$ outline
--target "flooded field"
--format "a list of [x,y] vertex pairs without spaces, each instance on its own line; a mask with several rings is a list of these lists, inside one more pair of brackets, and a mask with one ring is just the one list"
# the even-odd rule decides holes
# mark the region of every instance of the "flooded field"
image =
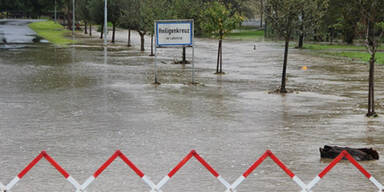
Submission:
[[[365,117],[368,91],[368,65],[359,62],[317,56],[304,50],[290,50],[287,85],[294,93],[283,95],[267,93],[278,88],[280,84],[283,48],[282,44],[266,41],[247,41],[225,40],[223,46],[223,64],[225,75],[215,76],[217,40],[197,39],[195,52],[196,78],[199,84],[191,86],[191,66],[172,64],[174,60],[181,57],[181,49],[161,49],[158,58],[160,87],[153,84],[154,58],[138,51],[138,37],[133,35],[135,47],[127,48],[125,44],[126,32],[120,31],[117,35],[119,42],[105,49],[95,40],[80,39],[76,46],[60,47],[42,43],[26,44],[9,44],[0,48],[0,182],[7,185],[40,151],[45,150],[77,180],[82,183],[91,175],[119,148],[122,152],[157,184],[193,148],[231,184],[256,161],[268,148],[307,184],[331,162],[320,159],[319,148],[326,144],[356,147],[373,147],[384,155],[384,66],[376,66],[376,99],[379,118],[369,119]],[[225,187],[194,159],[184,167],[162,188],[164,192],[197,191],[208,192],[225,191]],[[149,187],[132,171],[121,160],[117,160],[88,188],[88,192],[150,191]],[[238,191],[301,191],[298,187],[272,160],[268,159],[238,187]],[[377,191],[376,187],[349,163],[342,161],[312,190],[317,191],[352,191],[356,192]],[[65,192],[74,191],[74,187],[69,183],[46,161],[42,161],[15,186],[12,191],[50,191]],[[361,163],[379,182],[384,182],[384,160]],[[188,50],[188,60],[192,53]],[[306,65],[308,70],[301,70]]]

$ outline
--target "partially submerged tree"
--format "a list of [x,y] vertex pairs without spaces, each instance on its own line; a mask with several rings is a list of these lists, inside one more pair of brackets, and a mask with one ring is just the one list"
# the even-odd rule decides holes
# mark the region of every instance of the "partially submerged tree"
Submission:
[[368,107],[368,111],[366,115],[369,117],[373,117],[377,116],[375,111],[374,90],[374,68],[376,60],[376,54],[382,40],[383,35],[384,31],[384,15],[382,11],[384,10],[384,0],[358,0],[361,8],[361,16],[362,20],[361,22],[365,36],[365,43],[367,50],[370,55],[369,66],[369,80]]
[[[154,22],[154,20],[158,20],[163,19],[168,15],[169,7],[165,5],[169,0],[124,0],[126,6],[123,12],[123,16],[122,18],[124,25],[128,26],[128,28],[136,31],[140,34],[141,42],[140,50],[145,52],[145,35],[149,34],[152,38],[151,39],[153,45]],[[151,44],[151,55],[153,55],[153,46]]]
[[273,27],[285,41],[285,47],[283,67],[282,74],[282,78],[280,90],[280,93],[287,93],[286,86],[286,76],[288,56],[289,44],[294,31],[297,27],[298,22],[298,18],[300,11],[306,2],[306,0],[268,0],[266,3],[266,11],[267,9],[266,15],[268,20]]
[[[195,27],[198,27],[197,32],[200,28],[200,9],[203,5],[203,2],[198,0],[173,0],[172,3],[171,13],[170,14],[169,19],[193,19],[194,21]],[[186,59],[186,49],[187,48],[183,47],[182,54],[182,59],[180,63],[183,64],[187,64],[188,62]]]
[[102,0],[90,0],[89,6],[89,10],[91,18],[92,18],[92,22],[101,26],[101,30],[100,39],[104,38],[103,37],[104,27],[104,1]]
[[[87,26],[89,22],[90,24],[91,18],[90,13],[88,8],[90,0],[77,0],[76,3],[76,8],[77,18],[83,21],[84,23],[84,33],[87,34],[88,34]],[[91,31],[90,32],[91,34]]]
[[108,22],[109,20],[112,24],[113,29],[112,30],[112,43],[116,42],[115,41],[115,36],[116,28],[120,21],[120,19],[122,15],[123,7],[123,0],[109,0],[108,3]]
[[72,30],[72,24],[73,20],[72,22],[73,17],[72,16],[73,10],[73,6],[71,1],[69,0],[63,0],[63,8],[64,16],[66,21],[67,27],[70,30]]
[[205,9],[201,13],[202,20],[201,24],[201,28],[208,34],[219,39],[218,51],[217,60],[216,74],[223,74],[222,65],[222,41],[226,34],[227,34],[240,25],[240,23],[245,19],[237,12],[231,13],[231,9],[227,8],[225,4],[220,1],[213,1],[205,4]]
[[132,29],[138,32],[140,36],[141,40],[140,50],[145,52],[145,36],[148,32],[148,25],[152,25],[154,21],[147,20],[144,12],[146,4],[144,1],[138,0],[127,0],[125,2],[127,6],[125,10],[123,10],[123,17],[122,17],[126,25],[128,25],[130,29]]

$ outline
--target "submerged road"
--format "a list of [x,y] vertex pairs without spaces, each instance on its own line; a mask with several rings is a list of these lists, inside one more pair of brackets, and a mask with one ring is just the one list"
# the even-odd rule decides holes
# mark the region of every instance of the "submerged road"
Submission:
[[[267,93],[279,87],[282,63],[283,44],[266,41],[247,41],[225,40],[223,46],[223,65],[226,75],[214,76],[217,48],[217,40],[196,39],[196,61],[198,86],[190,85],[191,65],[174,65],[173,61],[180,58],[181,49],[161,49],[158,57],[160,86],[153,85],[153,70],[154,58],[138,51],[138,35],[133,35],[133,48],[126,48],[126,31],[118,31],[118,43],[104,49],[96,39],[79,38],[80,45],[65,47],[57,47],[45,44],[35,44],[15,49],[0,49],[0,182],[7,185],[41,150],[45,150],[74,178],[83,184],[118,148],[157,184],[191,149],[195,149],[224,178],[231,183],[247,170],[268,148],[307,184],[331,162],[320,160],[319,148],[326,144],[356,147],[373,147],[384,155],[384,115],[375,119],[369,119],[364,116],[366,112],[368,65],[359,62],[334,58],[314,56],[306,51],[290,50],[287,86],[295,93],[284,95]],[[226,188],[203,167],[195,159],[184,167],[162,188],[164,192],[196,191],[223,192]],[[149,191],[149,187],[131,170],[119,158],[88,187],[88,192],[125,191],[136,192]],[[296,192],[301,190],[272,160],[268,159],[238,187],[238,191],[289,191]],[[23,191],[38,192],[73,192],[74,188],[47,162],[43,161],[38,164],[13,188],[13,192]],[[377,191],[375,187],[350,164],[342,161],[312,190],[329,192],[346,191],[358,192]],[[384,113],[384,66],[377,66],[376,87],[377,110],[379,114]],[[380,182],[384,182],[384,159],[361,163]],[[255,43],[258,50],[253,50]],[[301,70],[304,65],[308,70]]]
[[[36,37],[36,33],[27,26],[29,23],[33,22],[42,21],[40,20],[31,20],[7,19],[4,19],[0,20],[0,39],[5,39],[8,44],[16,44],[14,43],[20,44],[29,43],[33,43],[33,41]],[[0,43],[3,43],[2,40]]]

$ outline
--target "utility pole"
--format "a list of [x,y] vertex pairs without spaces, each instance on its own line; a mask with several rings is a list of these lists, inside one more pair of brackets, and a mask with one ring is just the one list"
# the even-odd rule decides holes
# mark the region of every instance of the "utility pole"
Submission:
[[108,28],[107,21],[107,0],[105,0],[105,4],[104,15],[104,44],[106,47],[107,43],[107,31],[108,33],[107,26]]
[[75,0],[73,0],[73,13],[72,28],[72,34],[74,37],[75,29]]

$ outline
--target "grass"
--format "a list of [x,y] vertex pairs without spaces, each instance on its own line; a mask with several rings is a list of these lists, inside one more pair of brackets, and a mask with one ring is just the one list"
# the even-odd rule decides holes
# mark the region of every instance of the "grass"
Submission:
[[65,29],[62,25],[55,23],[52,21],[43,21],[41,22],[37,22],[29,24],[28,26],[37,33],[37,35],[45,39],[54,44],[59,45],[66,45],[72,43],[73,43],[73,41],[65,37],[70,33],[70,31]]
[[338,49],[347,50],[366,50],[366,48],[365,46],[349,45],[341,45],[333,44],[335,45],[325,44],[304,44],[304,48],[306,49],[319,50]]
[[[350,58],[353,59],[358,59],[365,62],[369,62],[370,58],[370,54],[366,52],[347,51],[342,51],[344,52],[327,52],[326,54],[337,56]],[[376,54],[376,62],[379,64],[384,64],[384,54],[383,52],[379,52],[377,53]]]
[[[336,56],[349,58],[352,59],[356,59],[360,60],[364,62],[369,62],[370,56],[368,52],[367,53],[367,48],[363,45],[348,45],[332,44],[334,45],[326,44],[315,44],[311,43],[309,44],[304,44],[304,48],[307,49],[320,51],[320,53]],[[376,57],[376,62],[379,64],[384,64],[384,52],[377,52]],[[384,46],[380,46],[379,50],[383,50]]]
[[264,37],[264,31],[262,30],[239,30],[241,31],[236,31],[231,33],[227,35],[228,38],[237,39],[243,39],[247,40],[254,39],[259,39]]

